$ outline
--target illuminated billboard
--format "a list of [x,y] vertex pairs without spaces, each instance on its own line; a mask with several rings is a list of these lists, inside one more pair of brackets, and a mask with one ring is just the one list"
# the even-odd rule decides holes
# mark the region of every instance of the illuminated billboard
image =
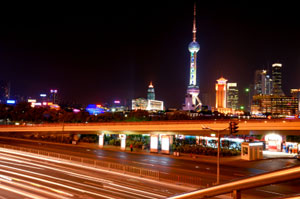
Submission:
[[121,150],[125,150],[126,148],[126,134],[119,134],[119,138],[121,139]]
[[90,115],[96,115],[106,112],[106,109],[100,105],[93,104],[89,104],[86,108],[86,111],[89,112]]
[[7,100],[6,103],[9,104],[16,104],[16,101],[14,100]]
[[149,100],[148,99],[147,110],[154,111],[160,111],[164,110],[164,108],[163,101],[155,100]]
[[151,135],[150,146],[150,152],[158,152],[158,135]]
[[161,136],[161,152],[164,153],[169,154],[170,141],[170,137],[168,135],[165,135]]
[[99,136],[99,148],[103,148],[104,142],[104,133],[101,133]]

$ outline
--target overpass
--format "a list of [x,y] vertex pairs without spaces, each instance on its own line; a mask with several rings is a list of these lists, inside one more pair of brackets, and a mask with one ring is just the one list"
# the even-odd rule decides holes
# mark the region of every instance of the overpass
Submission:
[[[209,134],[209,131],[202,128],[207,127],[216,130],[221,130],[227,128],[230,120],[205,120],[199,121],[161,121],[139,122],[117,122],[95,123],[72,123],[40,124],[7,125],[0,125],[0,134],[6,132],[20,132],[59,133],[66,133],[95,134],[105,133],[110,134],[158,134],[162,133],[167,134],[179,134],[192,135]],[[299,135],[300,129],[300,120],[234,120],[239,122],[239,134],[263,134],[271,132],[276,132],[280,131],[281,134],[295,135]]]

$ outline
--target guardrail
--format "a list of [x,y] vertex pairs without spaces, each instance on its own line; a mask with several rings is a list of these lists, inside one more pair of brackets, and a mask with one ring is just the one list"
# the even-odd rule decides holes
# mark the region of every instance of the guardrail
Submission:
[[88,166],[98,168],[106,169],[117,172],[142,177],[159,181],[163,181],[167,182],[184,184],[191,185],[196,185],[199,187],[203,187],[207,185],[203,183],[202,178],[195,176],[188,176],[168,173],[155,170],[146,169],[144,168],[131,166],[124,164],[116,163],[88,158],[84,158],[76,156],[69,155],[52,152],[41,150],[27,148],[14,146],[10,145],[0,144],[0,147],[10,149],[27,152],[50,157],[62,160],[66,160],[76,162]]
[[180,199],[205,198],[222,195],[228,193],[232,193],[234,199],[241,199],[241,191],[248,189],[255,188],[272,184],[285,182],[300,178],[300,166],[296,166],[294,167],[288,168],[262,174],[227,183],[207,188],[186,193],[181,194],[176,196],[170,197],[167,199]]

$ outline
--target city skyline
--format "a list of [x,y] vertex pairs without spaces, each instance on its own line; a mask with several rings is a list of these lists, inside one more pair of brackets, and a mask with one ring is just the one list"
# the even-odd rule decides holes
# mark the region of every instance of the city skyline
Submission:
[[[151,3],[146,7],[133,3],[126,5],[119,3],[115,6],[107,4],[100,7],[107,10],[97,16],[63,16],[42,15],[38,18],[25,16],[21,19],[17,16],[10,19],[0,19],[4,29],[0,34],[1,40],[0,47],[0,63],[2,71],[0,75],[0,79],[11,81],[11,93],[31,96],[55,87],[65,99],[75,99],[82,103],[91,103],[111,101],[115,99],[130,99],[145,96],[148,82],[152,80],[156,89],[156,95],[165,102],[167,107],[181,107],[184,102],[184,97],[189,78],[189,52],[187,48],[191,38],[193,18],[193,1],[187,2],[166,2],[161,4]],[[241,90],[253,82],[255,70],[260,69],[271,69],[272,64],[279,61],[282,65],[282,86],[285,93],[289,95],[289,88],[300,88],[300,81],[296,76],[300,71],[298,66],[300,60],[297,55],[299,43],[296,39],[299,32],[293,12],[278,12],[272,8],[251,9],[247,3],[235,5],[227,5],[226,10],[220,5],[215,7],[203,6],[200,2],[196,1],[199,5],[197,9],[197,39],[201,47],[198,54],[197,73],[201,93],[209,93],[214,96],[214,84],[216,79],[221,76],[226,77],[231,82],[237,82]],[[114,15],[110,13],[112,8],[117,9]]]

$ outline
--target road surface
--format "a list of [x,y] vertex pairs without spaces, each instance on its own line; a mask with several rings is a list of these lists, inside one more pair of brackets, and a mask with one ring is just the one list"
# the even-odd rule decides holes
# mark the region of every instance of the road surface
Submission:
[[69,198],[96,199],[107,199],[130,198],[136,199],[141,198],[149,199],[154,198],[163,198],[186,191],[191,190],[190,188],[179,186],[133,177],[127,175],[114,173],[110,171],[89,168],[73,163],[64,162],[45,157],[41,157],[17,151],[2,148],[0,151],[0,199],[11,198],[33,198],[37,199],[52,198],[60,198],[65,199]]

